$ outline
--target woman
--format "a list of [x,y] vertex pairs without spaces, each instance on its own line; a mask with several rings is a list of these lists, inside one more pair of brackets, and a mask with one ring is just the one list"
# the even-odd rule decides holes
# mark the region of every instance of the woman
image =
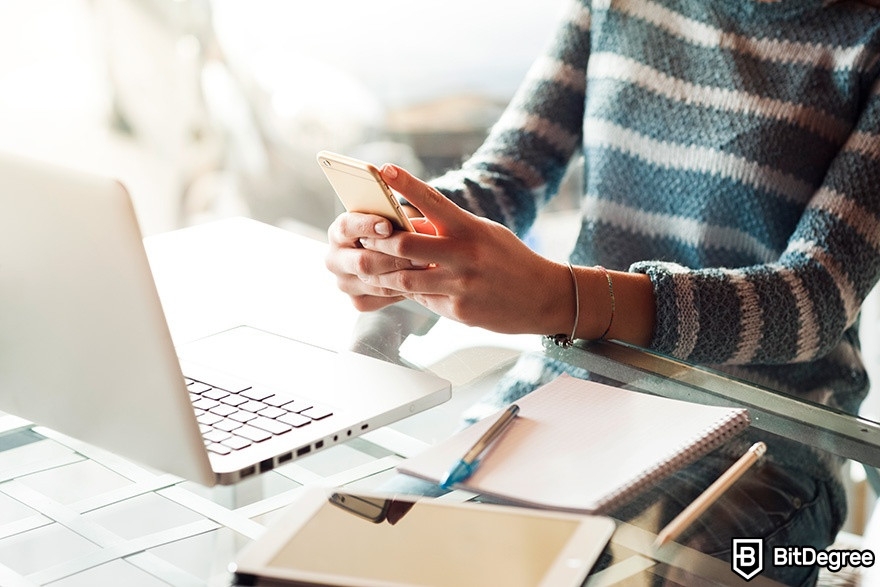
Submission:
[[[382,168],[384,179],[417,210],[419,234],[392,233],[387,221],[370,215],[342,214],[330,228],[327,265],[359,310],[375,310],[409,298],[444,316],[500,332],[549,334],[565,345],[572,338],[607,338],[628,342],[856,414],[869,386],[858,354],[857,321],[860,305],[880,274],[880,12],[866,2],[814,0],[599,0],[574,3],[547,53],[537,63],[482,147],[459,169],[426,184],[392,164]],[[773,544],[827,547],[844,520],[846,507],[837,458],[772,438],[766,464],[746,484],[755,503],[730,502],[729,524],[698,528],[682,540],[719,556],[728,556],[730,536],[764,537],[768,552]],[[520,241],[544,203],[552,198],[571,159],[583,154],[582,227],[568,267],[538,256]],[[743,451],[736,442],[669,481],[670,517]],[[568,367],[527,357],[490,401],[499,405],[515,399]],[[776,577],[793,584],[814,582],[815,568],[773,569]]]

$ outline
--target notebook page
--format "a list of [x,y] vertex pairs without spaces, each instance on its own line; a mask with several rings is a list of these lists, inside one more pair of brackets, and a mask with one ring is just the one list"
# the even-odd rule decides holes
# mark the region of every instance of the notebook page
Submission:
[[[745,428],[749,420],[745,410],[702,405],[649,395],[563,375],[519,400],[520,413],[508,429],[484,456],[478,470],[462,486],[468,490],[539,507],[590,513],[606,511],[662,477],[705,453]],[[495,419],[493,415],[398,466],[401,472],[438,482]]]

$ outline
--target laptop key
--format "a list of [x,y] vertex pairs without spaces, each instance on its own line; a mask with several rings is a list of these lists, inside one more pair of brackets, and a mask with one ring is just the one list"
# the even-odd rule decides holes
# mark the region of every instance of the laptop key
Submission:
[[229,392],[220,389],[212,388],[202,393],[202,397],[214,400],[219,400],[229,395]]
[[220,399],[222,403],[233,406],[239,406],[249,401],[248,399],[239,395],[234,394],[230,394]]
[[273,395],[273,392],[258,387],[254,388],[251,388],[240,392],[240,395],[256,401],[261,401]]
[[290,403],[284,405],[284,408],[290,411],[299,413],[314,406],[314,403],[305,399],[300,398],[296,398]]
[[214,414],[206,413],[196,418],[199,423],[211,426],[224,419],[223,418]]
[[258,417],[248,422],[249,425],[256,427],[276,435],[285,433],[291,430],[291,426],[281,422],[264,417],[258,416]]
[[250,412],[239,411],[229,415],[230,419],[243,423],[249,422],[249,421],[254,419],[258,416]]
[[304,415],[314,420],[320,420],[330,416],[333,414],[332,410],[330,408],[323,406],[314,406],[298,412],[302,415]]
[[269,406],[261,402],[252,400],[238,406],[240,410],[243,410],[251,412],[256,413],[264,409]]
[[263,430],[246,425],[245,425],[235,431],[236,435],[241,436],[253,442],[262,442],[272,437],[272,435]]
[[311,419],[296,413],[291,412],[284,415],[278,417],[277,420],[284,423],[297,428],[310,424],[312,421]]
[[213,430],[203,434],[203,438],[208,441],[218,443],[223,441],[231,436],[231,434],[222,430],[213,429]]
[[188,388],[191,393],[201,394],[214,388],[209,385],[201,382],[195,381],[192,383],[187,385]]
[[233,451],[230,448],[221,444],[213,443],[209,443],[211,444],[206,445],[207,450],[222,455],[226,455],[231,453]]
[[238,408],[224,404],[220,404],[209,410],[210,412],[225,417],[230,415],[238,411]]
[[288,413],[288,411],[284,409],[271,406],[259,411],[258,414],[263,417],[273,419],[277,418],[282,415]]
[[266,404],[270,406],[276,407],[280,407],[295,401],[295,397],[284,395],[277,395],[277,394],[262,399],[261,401]]
[[252,442],[244,438],[237,436],[233,435],[229,438],[224,440],[221,444],[225,445],[234,450],[240,450],[252,444]]
[[234,420],[228,419],[222,419],[214,424],[213,427],[226,432],[232,432],[240,428],[243,424]]
[[229,392],[234,393],[242,391],[252,386],[248,383],[228,374],[212,370],[206,370],[202,373],[198,372],[203,370],[197,365],[188,363],[186,377],[195,381],[208,384],[213,387],[222,389]]
[[200,409],[209,410],[217,406],[218,402],[214,400],[202,398],[197,401],[193,402],[193,407]]

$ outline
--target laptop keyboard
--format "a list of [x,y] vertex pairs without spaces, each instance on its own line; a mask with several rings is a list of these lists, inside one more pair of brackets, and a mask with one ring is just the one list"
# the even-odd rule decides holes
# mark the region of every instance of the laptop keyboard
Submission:
[[285,394],[278,394],[274,391],[232,380],[209,382],[186,376],[185,380],[206,447],[210,451],[221,455],[225,455],[271,438],[308,425],[314,421],[331,417],[333,413],[331,408],[317,404],[309,400]]

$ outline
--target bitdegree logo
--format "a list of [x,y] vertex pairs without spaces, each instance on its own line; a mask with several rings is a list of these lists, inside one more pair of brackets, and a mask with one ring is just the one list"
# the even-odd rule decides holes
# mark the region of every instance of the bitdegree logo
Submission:
[[[823,567],[834,574],[846,567],[872,567],[876,559],[875,553],[870,550],[818,550],[809,546],[786,546],[773,548],[772,567]],[[765,562],[763,557],[764,545],[762,538],[733,538],[732,544],[731,570],[748,582],[763,571]]]
[[759,538],[734,538],[732,541],[732,550],[731,569],[745,580],[748,581],[763,571],[764,566],[763,553],[763,539]]
[[789,546],[785,547],[773,547],[773,565],[778,567],[797,566],[811,566],[815,565],[826,568],[832,572],[837,572],[846,567],[872,567],[875,561],[875,553],[870,550],[828,550],[818,551],[808,546]]

